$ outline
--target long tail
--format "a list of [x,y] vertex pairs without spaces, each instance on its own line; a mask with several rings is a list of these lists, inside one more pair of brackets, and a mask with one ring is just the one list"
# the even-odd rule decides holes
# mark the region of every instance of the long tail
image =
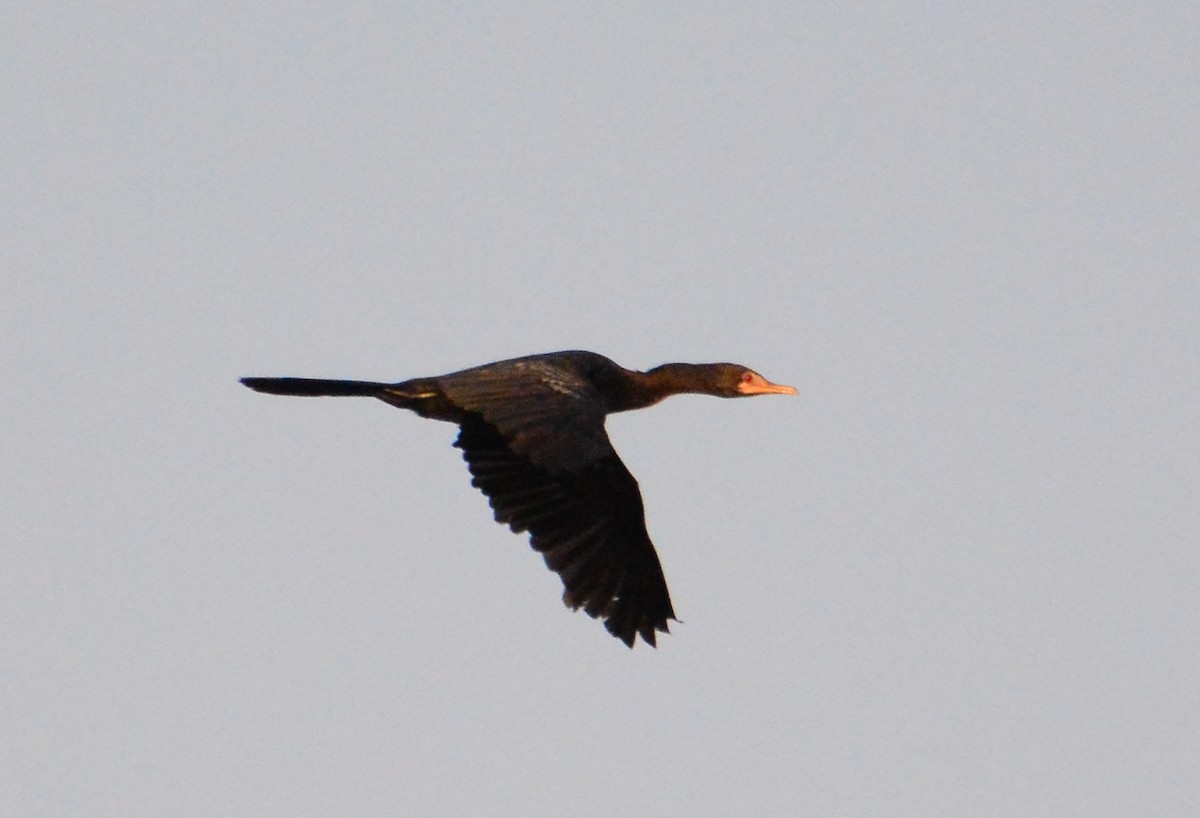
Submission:
[[256,391],[270,394],[296,396],[364,396],[379,397],[387,384],[365,381],[316,379],[287,377],[277,378],[248,377],[241,379],[241,383]]

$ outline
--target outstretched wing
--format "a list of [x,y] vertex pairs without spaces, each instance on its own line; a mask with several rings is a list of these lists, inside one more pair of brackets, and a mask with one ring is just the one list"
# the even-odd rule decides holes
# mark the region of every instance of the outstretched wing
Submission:
[[643,506],[637,483],[611,447],[600,424],[602,451],[580,466],[577,459],[572,470],[555,470],[540,464],[516,447],[494,424],[473,413],[462,422],[455,446],[461,449],[473,477],[472,484],[488,496],[497,521],[506,524],[515,532],[529,531],[532,547],[543,555],[548,566],[560,575],[564,585],[564,602],[573,609],[583,608],[591,617],[603,619],[608,631],[632,647],[637,635],[653,647],[657,631],[666,632],[674,614],[662,569],[645,527]]

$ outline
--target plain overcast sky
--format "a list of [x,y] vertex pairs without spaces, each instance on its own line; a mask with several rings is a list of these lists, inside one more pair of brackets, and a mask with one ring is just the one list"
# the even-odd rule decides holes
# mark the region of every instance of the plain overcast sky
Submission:
[[[632,816],[1179,816],[1200,814],[1200,58],[1200,13],[1193,2],[706,4],[309,4],[9,4],[0,31],[0,325],[5,373],[0,380],[0,813],[15,816],[627,815]],[[370,401],[274,399],[240,387],[243,374],[401,379],[562,347],[595,349],[634,369],[669,361],[737,360],[801,391],[800,397],[727,402],[689,395],[609,422],[614,443],[638,479],[681,622],[657,649],[628,649],[559,602],[560,584],[523,540],[495,524],[451,443],[455,430]]]

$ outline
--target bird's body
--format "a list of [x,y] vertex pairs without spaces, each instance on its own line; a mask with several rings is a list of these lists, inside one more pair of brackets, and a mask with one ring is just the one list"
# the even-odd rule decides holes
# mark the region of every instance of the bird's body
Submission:
[[639,634],[651,646],[675,617],[663,573],[646,528],[638,484],[615,453],[603,426],[607,414],[649,406],[672,394],[691,392],[730,397],[772,393],[793,394],[794,388],[772,384],[750,369],[732,364],[666,364],[644,373],[626,370],[604,356],[584,351],[563,351],[500,361],[443,375],[393,383],[295,378],[243,378],[242,383],[260,392],[302,396],[371,396],[426,417],[458,424],[461,430],[454,445],[462,450],[475,486],[488,496],[497,520],[517,532],[529,531],[531,544],[564,582],[564,603],[603,619],[608,630],[631,647]]

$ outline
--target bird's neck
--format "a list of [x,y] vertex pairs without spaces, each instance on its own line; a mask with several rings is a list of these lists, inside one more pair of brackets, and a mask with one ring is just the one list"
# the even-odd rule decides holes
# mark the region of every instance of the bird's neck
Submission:
[[702,393],[706,391],[696,386],[699,382],[694,373],[700,365],[681,363],[667,363],[644,372],[627,372],[617,392],[617,399],[610,411],[617,412],[638,409],[650,406],[672,395],[684,393]]

